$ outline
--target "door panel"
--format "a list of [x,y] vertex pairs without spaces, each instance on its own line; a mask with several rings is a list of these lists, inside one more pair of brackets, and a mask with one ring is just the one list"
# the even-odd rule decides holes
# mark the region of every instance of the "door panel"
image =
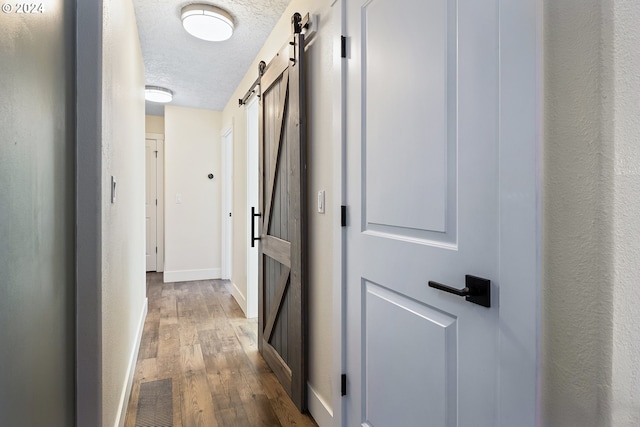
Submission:
[[[447,170],[447,156],[449,145],[455,146],[455,53],[456,27],[454,1],[436,1],[414,2],[402,8],[393,2],[376,0],[364,4],[362,10],[362,53],[363,59],[362,82],[363,119],[366,160],[366,222],[388,232],[421,236],[426,232],[445,232],[447,223],[447,178],[452,178],[451,184],[455,183],[454,169]],[[411,188],[415,183],[422,184],[412,198],[406,198],[396,188]],[[407,40],[415,41],[419,48],[407,50]],[[388,150],[389,143],[393,145],[394,150]]]
[[[363,169],[366,179],[362,182],[363,214],[363,231],[388,237],[418,241],[427,245],[457,247],[457,65],[457,23],[456,2],[452,0],[441,1],[412,2],[401,8],[396,3],[382,0],[371,0],[363,4],[361,11],[362,39],[362,69],[361,74]],[[415,49],[406,49],[408,39],[414,43]],[[397,32],[399,26],[407,27],[405,32]]]
[[306,187],[305,172],[306,168],[305,83],[304,58],[304,35],[300,33],[300,17],[297,13],[294,17],[295,33],[292,38],[268,65],[261,78],[260,115],[259,205],[261,209],[258,274],[259,278],[259,347],[263,356],[295,404],[301,411],[306,409],[306,210]]
[[348,61],[347,130],[347,199],[353,223],[347,229],[347,370],[350,383],[346,406],[348,425],[392,426],[406,425],[496,427],[498,362],[498,305],[495,297],[491,309],[473,304],[462,298],[428,287],[431,280],[464,289],[466,273],[483,277],[497,284],[498,276],[498,97],[498,1],[442,0],[357,0],[348,3],[347,19],[351,40],[351,55]]
[[157,141],[153,139],[146,139],[145,148],[146,170],[145,204],[146,242],[146,271],[157,271],[157,219],[157,160],[156,155],[158,151]]
[[[431,307],[368,281],[364,281],[365,329],[365,341],[361,364],[364,368],[365,409],[364,420],[372,426],[388,426],[397,425],[395,415],[402,412],[405,425],[423,425],[429,419],[429,426],[456,426],[456,385],[457,379],[456,364],[448,362],[457,360],[456,344],[457,338],[457,325],[455,317],[441,312]],[[413,339],[409,352],[406,345],[405,336],[397,331],[410,331]],[[413,406],[408,396],[416,396],[423,403]],[[390,393],[390,390],[401,390],[401,393]],[[417,369],[402,369],[408,365]]]

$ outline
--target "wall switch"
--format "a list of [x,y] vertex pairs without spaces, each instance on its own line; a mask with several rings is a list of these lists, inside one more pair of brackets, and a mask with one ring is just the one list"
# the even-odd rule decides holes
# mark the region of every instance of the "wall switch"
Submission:
[[115,204],[116,198],[116,178],[113,176],[111,176],[111,203],[114,204]]
[[323,190],[318,192],[317,199],[317,207],[318,213],[324,214],[325,212],[325,191]]
[[178,204],[182,204],[182,195],[179,193],[177,193],[175,199],[175,203]]

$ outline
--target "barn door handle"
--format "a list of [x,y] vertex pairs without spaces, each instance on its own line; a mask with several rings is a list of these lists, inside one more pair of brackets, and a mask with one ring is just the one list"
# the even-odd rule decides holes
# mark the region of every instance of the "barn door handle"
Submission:
[[251,223],[251,248],[255,247],[255,242],[256,240],[260,240],[260,237],[255,237],[255,217],[261,217],[261,213],[256,213],[255,211],[255,207],[252,207],[251,210],[251,219],[250,217]]
[[461,289],[457,289],[434,281],[429,281],[428,285],[433,288],[456,295],[466,297],[466,301],[487,307],[491,307],[491,297],[490,292],[491,288],[490,284],[490,280],[470,275],[465,275],[465,288]]

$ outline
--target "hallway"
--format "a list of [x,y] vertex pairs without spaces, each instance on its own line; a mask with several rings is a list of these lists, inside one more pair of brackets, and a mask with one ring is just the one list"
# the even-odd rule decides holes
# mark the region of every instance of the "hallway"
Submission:
[[[312,418],[299,413],[257,351],[257,319],[247,320],[230,293],[228,282],[216,280],[176,283],[162,283],[162,273],[147,273],[148,311],[138,357],[131,395],[127,410],[125,427],[150,426],[192,427],[235,426],[316,426]],[[141,401],[141,385],[145,396]]]

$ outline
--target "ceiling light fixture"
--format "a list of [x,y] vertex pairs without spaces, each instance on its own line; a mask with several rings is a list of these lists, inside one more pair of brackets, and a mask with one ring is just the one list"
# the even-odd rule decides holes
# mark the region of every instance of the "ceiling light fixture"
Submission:
[[182,8],[181,12],[181,16],[183,27],[187,32],[195,37],[208,41],[221,41],[229,39],[232,36],[234,28],[234,21],[231,15],[224,10],[209,4],[191,4]]
[[172,101],[173,96],[173,92],[170,90],[165,88],[154,86],[145,86],[145,99],[148,101],[160,103],[167,103]]

